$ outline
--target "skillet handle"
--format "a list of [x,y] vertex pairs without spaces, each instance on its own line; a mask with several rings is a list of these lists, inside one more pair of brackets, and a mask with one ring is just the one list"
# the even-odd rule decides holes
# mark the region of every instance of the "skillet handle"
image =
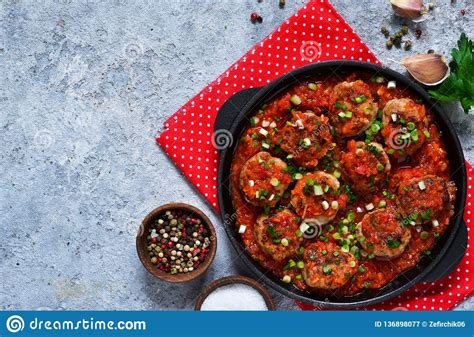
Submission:
[[261,88],[257,87],[258,88],[250,88],[242,90],[238,92],[233,95],[223,104],[219,110],[215,121],[214,128],[214,133],[218,130],[229,130],[234,123],[239,117],[243,117],[240,113],[241,111],[251,98],[260,91]]
[[461,261],[465,254],[468,242],[467,228],[465,223],[463,220],[458,230],[452,243],[448,249],[443,259],[434,268],[431,272],[422,279],[422,282],[432,282],[443,278],[448,275],[456,269],[458,265]]

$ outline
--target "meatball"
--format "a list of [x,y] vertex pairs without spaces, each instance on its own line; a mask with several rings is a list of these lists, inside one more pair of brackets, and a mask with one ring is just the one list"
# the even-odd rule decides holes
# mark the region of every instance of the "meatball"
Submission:
[[281,261],[297,253],[302,239],[297,237],[296,233],[299,227],[296,215],[288,209],[284,209],[283,211],[269,215],[261,215],[257,220],[254,229],[255,238],[258,245],[266,254],[271,255],[274,260]]
[[366,144],[362,141],[358,141],[350,140],[347,144],[347,150],[342,156],[341,162],[344,179],[350,183],[354,190],[360,193],[364,193],[372,191],[383,182],[386,181],[387,175],[391,168],[390,161],[381,144],[373,142]]
[[357,272],[358,263],[357,259],[350,253],[343,253],[339,246],[331,242],[318,242],[313,243],[306,247],[303,256],[305,265],[302,274],[307,285],[313,288],[322,289],[336,289],[341,287]]
[[298,215],[304,219],[310,218],[318,221],[320,225],[326,224],[334,218],[338,211],[339,207],[339,196],[337,192],[340,187],[339,181],[333,176],[322,171],[318,171],[314,173],[306,175],[298,181],[291,193],[291,198],[290,202]]
[[273,207],[280,199],[282,195],[292,181],[291,174],[284,172],[287,167],[286,163],[280,159],[272,156],[267,152],[259,152],[252,157],[244,164],[240,173],[240,187],[246,200],[253,205],[262,207],[267,206]]
[[397,150],[404,155],[412,155],[420,148],[427,139],[428,129],[428,121],[424,105],[416,104],[413,100],[406,98],[400,99],[392,99],[384,106],[382,119],[383,125],[381,133],[387,146],[393,150]]
[[452,182],[448,182],[443,178],[433,175],[425,175],[427,176],[413,178],[407,181],[401,181],[398,191],[397,202],[401,213],[404,217],[408,217],[416,223],[423,223],[436,220],[440,222],[450,217],[453,213],[453,205],[455,196],[456,188]]
[[318,116],[313,113],[306,112],[294,111],[292,120],[281,130],[281,135],[282,139],[280,145],[282,149],[292,155],[294,161],[299,165],[309,168],[313,168],[317,165],[320,158],[327,154],[328,150],[333,147],[333,142],[330,130],[329,119],[323,115]]
[[357,226],[357,230],[360,237],[364,238],[364,240],[360,239],[361,246],[370,254],[372,254],[379,259],[386,260],[395,258],[401,255],[406,248],[411,238],[411,233],[409,228],[403,226],[400,220],[396,219],[397,211],[395,207],[390,207],[373,211],[365,215],[362,220]]
[[329,117],[337,135],[341,137],[348,137],[355,136],[361,133],[369,127],[376,117],[378,109],[377,105],[374,101],[369,86],[361,80],[351,82],[343,82],[336,85],[333,89],[329,102]]

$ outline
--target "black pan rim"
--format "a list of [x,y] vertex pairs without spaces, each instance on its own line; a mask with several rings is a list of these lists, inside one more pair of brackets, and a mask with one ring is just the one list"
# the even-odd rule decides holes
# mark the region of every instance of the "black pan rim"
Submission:
[[[300,67],[278,78],[264,86],[245,106],[241,113],[247,116],[255,110],[257,104],[263,99],[270,99],[266,96],[274,95],[279,91],[287,88],[300,78],[307,78],[331,69],[350,68],[361,71],[367,71],[381,74],[388,78],[402,83],[425,101],[430,103],[430,108],[434,113],[436,122],[443,133],[448,134],[451,141],[450,148],[459,161],[458,167],[461,184],[457,186],[458,190],[456,205],[460,205],[453,216],[449,235],[443,243],[438,242],[436,246],[443,244],[436,257],[412,279],[403,285],[382,295],[376,295],[367,299],[350,302],[342,302],[310,297],[311,293],[304,293],[308,296],[296,293],[294,288],[286,287],[267,276],[267,272],[262,272],[258,262],[254,261],[251,257],[243,253],[242,241],[236,235],[235,223],[228,215],[234,213],[233,205],[229,210],[223,186],[227,179],[228,175],[226,171],[226,160],[231,162],[236,145],[235,143],[230,147],[221,151],[218,172],[218,200],[221,214],[226,232],[234,248],[247,266],[254,273],[267,285],[282,294],[299,301],[326,308],[332,308],[347,309],[372,305],[390,299],[408,289],[421,280],[443,259],[449,247],[453,242],[455,235],[461,224],[463,216],[462,209],[465,205],[467,182],[464,156],[461,145],[451,122],[438,105],[433,102],[425,90],[411,79],[391,69],[370,63],[355,61],[326,61]],[[248,125],[247,121],[234,122],[230,130],[232,135],[240,134],[243,130],[241,124]],[[348,300],[352,297],[341,297]]]

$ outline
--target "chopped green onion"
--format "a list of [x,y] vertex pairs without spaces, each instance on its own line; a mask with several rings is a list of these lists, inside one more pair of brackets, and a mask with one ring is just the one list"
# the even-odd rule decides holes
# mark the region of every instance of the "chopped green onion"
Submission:
[[410,138],[411,136],[411,134],[409,133],[405,133],[403,134],[398,136],[400,139],[405,140]]
[[387,239],[387,243],[389,247],[394,249],[399,247],[400,246],[400,242],[399,241],[394,239],[390,236],[388,236]]
[[376,165],[377,171],[382,172],[384,170],[384,166],[380,163],[377,163],[377,167]]
[[326,276],[327,275],[331,274],[332,270],[328,265],[324,265],[323,268],[323,272]]
[[301,102],[301,98],[297,95],[293,95],[292,97],[291,95],[290,101],[295,105],[300,105],[302,101]]
[[408,130],[412,131],[413,130],[416,128],[415,124],[412,122],[408,122],[407,125]]
[[323,271],[324,275],[328,275],[332,273],[332,271],[331,267],[327,266],[329,265],[324,265],[323,267]]
[[314,83],[309,83],[308,86],[308,88],[312,90],[316,90],[317,89],[317,85]]
[[344,253],[348,253],[350,250],[349,245],[345,244],[346,245],[343,245],[341,249]]
[[421,213],[421,218],[424,220],[430,220],[431,215],[432,211],[432,210],[433,209],[429,208],[427,209]]
[[303,175],[301,173],[297,173],[294,175],[294,179],[297,180],[299,180],[303,178]]
[[376,77],[372,77],[370,80],[371,82],[380,83],[381,83],[385,80],[384,77],[380,76],[374,76]]
[[336,169],[333,173],[333,176],[337,178],[340,178],[341,176],[341,172],[337,170]]
[[339,112],[338,115],[341,119],[344,119],[346,116],[347,115],[343,112]]
[[372,112],[372,108],[370,106],[366,106],[365,108],[364,106],[364,112],[366,115],[370,115]]
[[284,238],[282,239],[281,240],[281,244],[286,247],[290,244],[289,243],[288,239]]
[[357,256],[359,252],[359,248],[356,246],[352,246],[350,250],[350,251],[353,255]]
[[425,190],[426,188],[426,186],[423,180],[421,181],[419,181],[418,184],[420,190]]
[[365,95],[361,95],[361,96],[355,98],[356,103],[361,103],[365,101],[366,99]]
[[373,123],[370,128],[370,129],[373,133],[377,133],[381,128],[379,124],[377,123]]
[[349,264],[350,267],[355,267],[356,266],[356,262],[354,261],[350,261]]
[[358,269],[358,270],[360,273],[364,273],[366,270],[363,266],[359,266]]
[[387,88],[390,89],[395,89],[396,87],[396,81],[389,81],[387,85]]
[[317,184],[313,186],[314,192],[315,195],[319,196],[324,194],[324,192],[322,188],[319,184]]
[[355,220],[355,213],[351,211],[350,210],[347,214],[347,219],[351,222]]
[[329,237],[321,236],[320,235],[319,240],[322,242],[329,242]]
[[274,178],[271,179],[270,182],[272,186],[277,187],[280,183],[278,179],[274,177]]
[[305,233],[308,228],[309,230],[310,226],[305,222],[304,222],[300,225],[299,230],[303,233]]
[[334,210],[338,209],[339,206],[338,201],[335,200],[331,202],[331,205],[332,209],[336,209]]
[[429,132],[430,131],[424,130],[423,132],[426,138],[429,139],[431,136]]
[[291,281],[291,277],[289,275],[285,275],[282,280],[284,283],[290,283]]
[[427,239],[429,237],[429,233],[426,231],[422,231],[420,234],[421,239]]
[[378,207],[381,208],[385,208],[386,206],[386,202],[385,200],[381,200],[379,203]]
[[328,210],[330,206],[329,205],[329,204],[325,199],[321,204],[324,210]]
[[303,261],[298,261],[297,264],[297,268],[301,269],[305,268],[303,267],[305,266]]
[[346,112],[345,113],[345,117],[348,118],[352,118],[353,114],[352,111],[348,111]]
[[299,275],[296,275],[295,279],[297,280],[301,280],[302,279],[302,275],[301,274],[297,274]]

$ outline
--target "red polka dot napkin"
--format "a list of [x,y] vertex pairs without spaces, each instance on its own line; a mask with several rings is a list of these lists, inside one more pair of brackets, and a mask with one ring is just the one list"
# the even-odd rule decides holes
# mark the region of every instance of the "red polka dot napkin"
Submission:
[[[165,131],[155,139],[183,173],[217,211],[217,179],[218,153],[212,143],[214,121],[221,105],[232,95],[242,89],[263,86],[278,77],[294,69],[310,63],[328,60],[357,60],[375,63],[380,63],[373,54],[327,0],[314,0],[310,2],[254,47],[222,74],[182,107],[165,122]],[[412,309],[449,309],[466,297],[472,295],[472,274],[469,270],[469,262],[473,255],[468,253],[457,271],[441,282],[430,284],[421,284],[392,301],[375,307],[379,309],[389,309],[397,307]],[[470,225],[470,210],[466,210],[466,220]],[[310,305],[300,305],[305,309],[311,309]]]

